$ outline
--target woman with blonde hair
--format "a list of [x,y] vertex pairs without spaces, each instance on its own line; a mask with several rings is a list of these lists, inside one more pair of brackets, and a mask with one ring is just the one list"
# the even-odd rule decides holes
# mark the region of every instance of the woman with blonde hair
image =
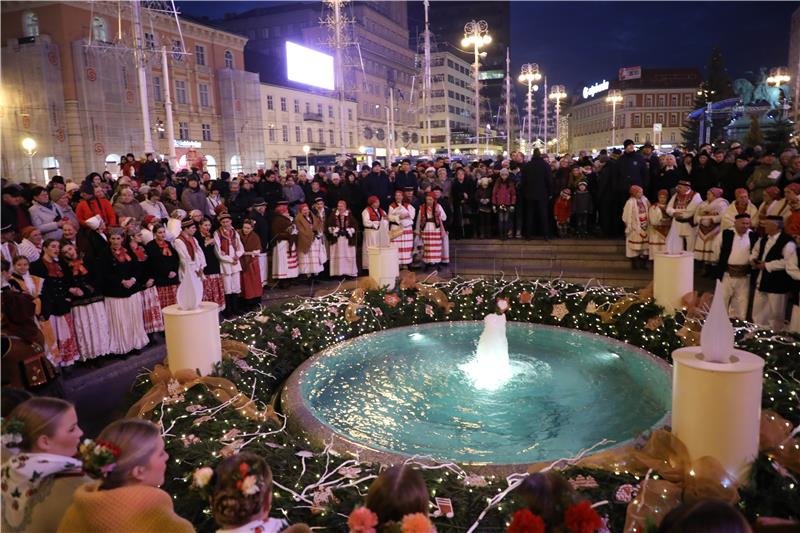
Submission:
[[82,473],[80,460],[75,457],[82,434],[73,404],[60,399],[47,397],[36,397],[27,400],[15,407],[4,422],[3,437],[21,452],[4,462],[0,474],[3,496],[2,531],[15,533],[22,532],[36,533],[56,530],[78,487],[91,480]]
[[73,499],[58,529],[62,533],[84,532],[103,533],[189,533],[195,531],[191,523],[177,515],[174,510],[171,496],[158,487],[163,483],[168,457],[159,427],[151,422],[139,419],[122,419],[112,423],[103,430],[96,441],[81,445],[81,454],[84,460],[84,469],[99,481],[81,486],[75,493]]

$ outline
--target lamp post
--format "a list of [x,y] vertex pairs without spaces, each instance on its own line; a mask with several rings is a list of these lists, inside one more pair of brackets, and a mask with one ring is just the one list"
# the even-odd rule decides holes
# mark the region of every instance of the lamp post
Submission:
[[311,149],[309,145],[305,144],[302,148],[303,152],[305,153],[306,165],[306,170],[310,169],[309,168],[309,153]]
[[612,147],[616,145],[616,105],[621,102],[622,102],[623,98],[622,94],[620,90],[611,90],[606,98],[606,102],[612,104],[612,134],[611,143]]
[[30,137],[26,137],[21,141],[22,147],[29,159],[29,172],[30,182],[32,183],[35,181],[33,165],[33,157],[36,153],[37,144],[35,140]]
[[489,148],[491,133],[491,124],[486,124],[486,145],[485,154],[489,154]]
[[[770,70],[770,73],[766,80],[769,85],[776,87],[780,87],[781,85],[788,84],[791,79],[788,69],[784,67],[775,67]],[[789,106],[787,103],[787,98],[785,94],[782,106],[783,112],[781,117],[784,121],[787,117]]]
[[549,97],[551,100],[555,100],[556,104],[556,153],[559,153],[560,144],[559,131],[560,104],[560,100],[566,98],[567,94],[564,85],[555,85],[551,87]]
[[529,63],[523,65],[521,69],[521,73],[518,79],[522,83],[527,83],[527,130],[526,145],[530,156],[532,119],[532,114],[533,102],[532,100],[533,92],[538,90],[538,85],[533,83],[541,79],[541,74],[537,63]]
[[480,146],[480,92],[479,79],[480,55],[479,50],[482,46],[490,44],[492,39],[488,32],[488,23],[484,20],[477,21],[473,20],[464,25],[464,32],[465,36],[461,43],[464,48],[472,45],[474,54],[474,62],[473,66],[474,70],[475,108],[475,129],[476,137],[475,141],[476,155],[479,156]]

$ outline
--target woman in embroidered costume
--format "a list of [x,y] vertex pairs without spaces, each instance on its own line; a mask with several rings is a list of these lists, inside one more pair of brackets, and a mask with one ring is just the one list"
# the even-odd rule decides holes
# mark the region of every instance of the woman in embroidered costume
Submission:
[[390,224],[390,237],[392,245],[398,250],[399,265],[403,268],[408,268],[412,261],[413,241],[413,229],[415,213],[414,207],[408,202],[404,200],[404,191],[398,188],[395,192],[395,200],[389,207],[388,217]]
[[422,260],[428,268],[442,262],[442,253],[444,225],[443,224],[446,218],[443,208],[437,203],[433,192],[429,192],[425,197],[425,203],[421,205],[418,214],[416,224],[415,235],[420,236],[423,244],[423,251]]
[[389,242],[388,231],[388,221],[386,212],[380,206],[380,201],[378,197],[374,195],[368,198],[367,202],[367,206],[362,212],[362,223],[364,230],[364,237],[362,251],[362,259],[361,268],[365,270],[369,268],[369,259],[368,249],[371,247],[387,247]]
[[355,277],[358,273],[356,258],[356,219],[348,208],[345,200],[339,200],[335,211],[329,215],[326,224],[330,242],[330,276],[346,276]]
[[288,208],[288,201],[277,201],[272,220],[272,231],[274,242],[274,246],[272,250],[272,278],[282,280],[295,278],[299,275],[297,249],[296,243],[297,239],[297,231]]
[[123,245],[123,231],[119,228],[112,228],[109,237],[109,247],[101,259],[100,271],[103,275],[103,292],[110,325],[110,343],[112,353],[124,354],[147,345],[148,339],[145,329],[139,283],[144,277],[141,264]]
[[633,184],[630,188],[630,196],[624,207],[622,219],[625,225],[626,243],[626,255],[631,261],[632,269],[647,268],[647,261],[649,236],[648,231],[648,218],[649,202],[643,194],[643,188]]
[[61,263],[65,271],[66,283],[72,299],[72,313],[77,342],[79,347],[81,361],[85,361],[93,358],[111,353],[111,348],[109,334],[110,327],[103,296],[101,290],[101,283],[98,271],[94,262],[90,263],[79,256],[77,249],[72,243],[66,243],[61,246]]
[[[44,280],[41,297],[42,303],[42,316],[45,320],[41,325],[43,330],[50,329],[56,340],[56,345],[50,344],[50,352],[51,362],[56,366],[70,366],[78,359],[79,353],[71,310],[71,295],[68,289],[63,270],[59,261],[60,243],[53,239],[49,239],[44,242],[42,254],[39,260],[31,264],[31,273]],[[48,337],[47,330],[44,337]]]
[[154,279],[158,294],[161,309],[176,303],[176,295],[179,282],[178,272],[180,265],[180,260],[172,245],[167,239],[167,229],[160,225],[153,228],[154,240],[145,246],[148,258],[148,269]]
[[204,256],[206,265],[203,271],[203,301],[213,302],[217,304],[220,312],[224,311],[226,305],[224,288],[222,278],[220,272],[220,263],[215,251],[215,240],[211,229],[212,225],[211,220],[206,217],[198,226],[198,230],[194,236],[197,241]]
[[78,419],[73,405],[61,399],[45,397],[36,397],[19,404],[4,422],[3,438],[11,441],[20,453],[13,456],[4,463],[0,472],[2,483],[2,531],[14,533],[35,533],[55,531],[78,487],[91,480],[81,472],[81,461],[72,457],[76,455],[83,431],[78,427]]
[[669,191],[665,189],[658,190],[657,203],[651,205],[648,211],[649,245],[649,260],[654,260],[655,254],[665,251],[666,238],[672,225],[672,218],[666,212],[667,203],[669,199]]
[[673,217],[673,224],[678,224],[678,234],[684,241],[684,251],[694,251],[694,244],[697,232],[694,221],[694,217],[696,210],[702,201],[700,195],[692,190],[690,181],[680,180],[676,187],[676,191],[670,200],[667,207],[667,214]]
[[416,533],[435,533],[436,530],[428,518],[430,497],[424,480],[419,471],[405,465],[397,465],[383,471],[371,484],[366,498],[365,507],[357,508],[352,512],[348,520],[349,529],[353,533],[363,533],[367,531],[375,531],[382,533],[397,531],[412,531]]
[[247,307],[256,307],[260,302],[263,291],[263,286],[260,269],[259,258],[261,251],[261,243],[259,235],[254,231],[255,223],[252,219],[245,219],[239,234],[243,245],[244,253],[241,259],[242,267],[241,278],[242,296]]
[[299,204],[295,221],[295,225],[297,229],[297,246],[299,273],[308,277],[309,281],[323,271],[324,265],[327,259],[324,243],[322,239],[323,229],[323,222],[318,218],[313,216],[309,207],[305,204]]
[[[280,531],[287,533],[302,533],[311,531],[305,524],[298,524],[287,528],[286,520],[269,517],[272,500],[272,473],[264,459],[254,453],[242,452],[225,459],[217,466],[213,476],[213,491],[211,495],[211,511],[219,528],[216,533],[276,533]],[[195,487],[203,488],[210,480],[195,476]]]
[[217,216],[220,226],[214,234],[216,254],[220,262],[220,267],[225,295],[227,316],[236,316],[238,312],[238,297],[241,292],[241,275],[242,267],[240,259],[244,254],[244,249],[238,234],[233,227],[231,214],[224,212]]
[[695,212],[694,222],[697,227],[697,236],[695,240],[694,252],[695,260],[706,264],[706,274],[710,273],[711,264],[714,259],[714,250],[717,240],[721,238],[720,228],[722,217],[728,207],[728,202],[722,196],[723,192],[721,188],[713,187],[708,190],[706,200],[700,204]]
[[[203,271],[205,267],[205,256],[202,252],[198,243],[194,236],[197,230],[197,226],[193,220],[187,220],[182,223],[182,231],[173,244],[180,260],[180,277],[181,283],[188,283],[189,285],[182,287],[188,294],[181,294],[180,300],[187,304],[189,310],[198,307],[203,297]],[[179,293],[181,288],[179,284]]]
[[[152,242],[152,231],[135,227],[128,232],[126,244],[131,259],[137,262],[140,268],[139,277],[136,284],[136,288],[141,298],[142,316],[145,331],[148,335],[164,331],[164,322],[154,277],[151,272],[145,247],[147,243]],[[157,227],[154,223],[153,228]]]
[[86,471],[100,480],[79,487],[58,528],[59,533],[89,532],[98,533],[191,533],[195,531],[191,523],[175,513],[171,496],[157,487],[163,484],[167,461],[169,457],[165,450],[160,428],[151,422],[138,419],[123,419],[114,422],[105,428],[94,443],[88,442],[81,446],[81,453]]

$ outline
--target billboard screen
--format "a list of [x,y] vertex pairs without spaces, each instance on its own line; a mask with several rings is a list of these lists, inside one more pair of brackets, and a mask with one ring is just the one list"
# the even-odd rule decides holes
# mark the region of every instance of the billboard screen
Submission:
[[287,41],[286,46],[287,77],[290,81],[330,90],[334,90],[334,63],[333,56]]

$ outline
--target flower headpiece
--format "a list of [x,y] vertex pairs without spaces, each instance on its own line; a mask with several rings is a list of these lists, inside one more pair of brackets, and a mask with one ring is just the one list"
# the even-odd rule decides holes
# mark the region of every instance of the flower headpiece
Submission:
[[23,442],[23,432],[25,428],[24,424],[21,420],[14,418],[6,418],[2,420],[2,439],[1,437],[2,446],[13,453],[18,453],[18,446]]
[[[426,514],[419,513],[405,515],[399,523],[390,523],[388,528],[383,529],[393,533],[434,533],[437,531]],[[379,522],[377,515],[366,507],[358,507],[353,510],[348,518],[349,533],[376,533]]]
[[83,462],[85,472],[93,477],[100,478],[105,478],[112,471],[116,468],[118,459],[121,453],[119,448],[113,444],[107,441],[86,439],[79,447],[79,454]]
[[[604,526],[603,520],[592,507],[590,502],[585,501],[568,506],[564,514],[564,523],[565,531],[572,533],[593,533]],[[545,522],[540,516],[534,514],[528,509],[521,509],[514,513],[512,521],[507,530],[508,533],[544,533],[547,529]]]

